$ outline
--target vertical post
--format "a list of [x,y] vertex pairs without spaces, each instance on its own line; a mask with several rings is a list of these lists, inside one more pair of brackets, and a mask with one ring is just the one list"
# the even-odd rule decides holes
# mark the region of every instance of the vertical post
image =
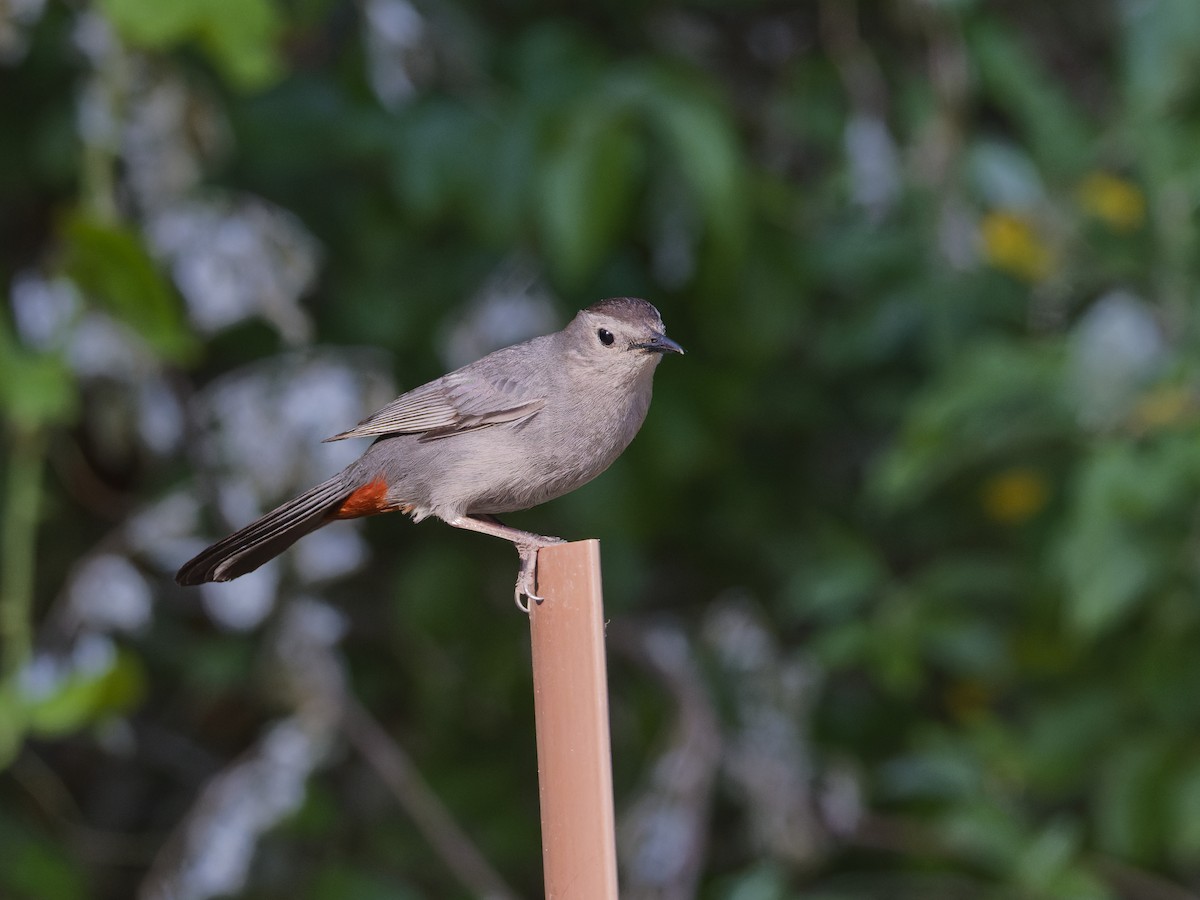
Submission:
[[541,549],[538,560],[538,592],[545,598],[543,604],[530,603],[530,619],[546,900],[617,900],[616,853],[600,565],[598,540],[587,540]]

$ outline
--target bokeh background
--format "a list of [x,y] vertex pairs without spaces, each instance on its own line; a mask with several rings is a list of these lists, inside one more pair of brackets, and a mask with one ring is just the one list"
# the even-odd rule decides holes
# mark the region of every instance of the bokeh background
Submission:
[[603,544],[623,896],[630,898],[1045,898],[1181,900],[1200,892],[1200,227],[1200,5],[1193,0],[825,0],[807,3],[477,3],[452,0],[4,0],[0,11],[0,896],[17,900],[240,897],[308,900],[538,896],[541,883],[527,622],[511,606],[516,557],[502,542],[396,516],[326,528],[250,578],[197,590],[175,587],[172,572],[202,545],[341,466],[363,447],[319,444],[394,396],[499,345],[559,327],[581,306],[617,293],[650,297],[689,354],[660,367],[651,416],[634,445],[603,478],[512,523]]

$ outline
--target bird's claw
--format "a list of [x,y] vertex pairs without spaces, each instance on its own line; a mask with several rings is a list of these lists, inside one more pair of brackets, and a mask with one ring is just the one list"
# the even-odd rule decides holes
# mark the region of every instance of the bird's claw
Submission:
[[536,593],[538,553],[541,548],[567,542],[563,538],[549,536],[531,535],[538,542],[526,544],[518,543],[516,547],[520,558],[520,565],[515,590],[515,601],[518,608],[528,614],[530,610],[528,602],[522,602],[522,598],[540,605],[545,599]]
[[518,608],[528,615],[530,611],[528,600],[541,605],[544,599],[536,593],[536,576],[538,547],[528,545],[524,546],[520,545],[517,548],[520,559],[520,565],[515,590],[515,602]]

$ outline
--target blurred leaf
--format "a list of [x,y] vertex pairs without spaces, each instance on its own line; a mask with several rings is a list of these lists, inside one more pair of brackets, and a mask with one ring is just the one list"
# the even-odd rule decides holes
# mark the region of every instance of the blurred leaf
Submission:
[[1090,164],[1094,142],[1089,125],[1079,114],[1080,107],[1064,94],[1059,82],[1048,75],[1008,28],[996,20],[983,20],[967,31],[976,66],[986,89],[998,105],[1008,113],[1023,132],[1034,156],[1056,176],[1060,178]]
[[78,409],[77,388],[73,374],[63,360],[55,354],[30,352],[19,347],[0,320],[0,408],[5,418],[24,430],[33,431],[43,427],[67,423],[73,419]]
[[1195,866],[1200,859],[1200,762],[1189,760],[1180,772],[1175,773],[1168,790],[1169,814],[1165,828],[1168,852],[1175,865],[1183,867]]
[[128,229],[76,212],[64,221],[61,234],[65,242],[65,270],[83,291],[135,331],[163,358],[175,362],[184,362],[196,354],[196,344],[185,323],[178,298],[146,252],[141,241]]
[[1197,482],[1197,465],[1191,437],[1183,441],[1170,440],[1140,448],[1119,442],[1103,445],[1080,465],[1060,555],[1062,570],[1068,588],[1067,609],[1069,622],[1078,633],[1089,636],[1109,627],[1126,614],[1153,585],[1167,582],[1172,573],[1169,544],[1163,539],[1178,526],[1170,524],[1186,514],[1181,498],[1191,493]]
[[997,608],[1010,609],[1014,600],[1030,589],[1032,575],[1007,555],[996,552],[979,551],[975,552],[960,552],[933,560],[913,576],[913,588],[922,596],[938,604],[975,613],[984,613]]
[[71,733],[115,713],[129,710],[139,702],[145,691],[145,675],[140,659],[129,652],[118,652],[109,667],[95,672],[72,672],[67,674],[45,695],[24,698],[29,731],[43,737],[54,737]]
[[328,840],[337,829],[341,815],[336,794],[331,787],[317,780],[311,780],[307,786],[302,804],[299,810],[290,817],[284,826],[288,833],[309,841],[319,841]]
[[911,591],[904,589],[893,589],[882,597],[873,615],[868,659],[871,669],[883,688],[904,697],[912,697],[922,684],[922,660],[920,651],[924,637],[923,608]]
[[712,100],[695,89],[695,84],[664,69],[654,70],[633,70],[628,86],[618,86],[618,90],[627,90],[642,108],[648,124],[666,145],[672,165],[676,167],[695,198],[707,228],[719,247],[726,252],[739,250],[746,236],[746,187],[737,138],[730,117]]
[[25,735],[26,723],[25,709],[12,680],[0,681],[0,771],[4,771],[15,757],[21,746]]
[[828,623],[838,622],[858,615],[864,605],[876,596],[886,582],[886,569],[875,548],[848,529],[831,526],[822,529],[814,540],[814,548],[805,565],[796,568],[787,592],[796,614]]
[[513,44],[511,56],[514,83],[520,94],[528,99],[534,107],[542,110],[559,109],[595,85],[597,79],[603,75],[606,65],[603,51],[587,30],[574,27],[565,19],[538,19]]
[[938,819],[937,832],[948,845],[974,863],[994,872],[1015,872],[1025,848],[1027,826],[1014,811],[990,800],[980,798],[970,803],[956,806]]
[[1070,436],[1070,419],[1059,396],[1061,354],[1056,347],[993,342],[973,346],[969,353],[956,359],[914,399],[898,441],[877,466],[873,483],[874,493],[887,507],[906,508],[928,497],[930,492],[972,466],[992,463]]
[[1160,0],[1144,7],[1119,7],[1127,28],[1123,59],[1125,80],[1130,96],[1130,108],[1138,117],[1155,118],[1172,115],[1196,100],[1200,61],[1196,49],[1200,42],[1200,6],[1187,0]]
[[59,839],[53,840],[41,837],[24,821],[12,818],[6,813],[0,813],[0,844],[6,849],[0,856],[0,895],[10,900],[84,900],[92,896],[86,875],[80,862],[71,856],[68,844]]
[[282,74],[283,66],[276,46],[282,24],[276,6],[269,0],[172,0],[164,3],[153,0],[100,0],[101,9],[125,39],[138,46],[161,51],[188,40],[195,40],[210,54],[214,62],[234,85],[247,89],[264,87]]
[[240,635],[213,634],[194,645],[186,660],[180,660],[185,670],[185,680],[188,686],[202,693],[215,694],[242,686],[251,678],[258,648]]
[[1022,853],[1016,871],[1016,880],[1029,889],[1035,895],[1044,893],[1049,896],[1068,896],[1052,891],[1063,879],[1081,848],[1082,836],[1078,827],[1070,821],[1060,820],[1045,827],[1032,839]]
[[[985,679],[996,679],[1009,674],[1012,668],[1009,645],[1004,636],[992,623],[978,620],[964,610],[956,615],[948,615],[932,620],[926,625],[925,642],[928,661],[950,672],[961,676]],[[977,699],[982,703],[987,703],[986,691]]]
[[480,232],[490,240],[503,244],[522,232],[531,205],[536,206],[538,175],[541,164],[539,160],[540,123],[534,110],[523,107],[514,110],[505,127],[493,130],[494,146],[485,164],[481,188],[489,197],[487,204],[469,203],[469,212],[477,221]]
[[1036,166],[1020,146],[984,138],[969,148],[967,157],[968,175],[986,206],[1005,209],[1026,210],[1033,208],[1045,199],[1045,190]]
[[309,890],[303,896],[309,900],[343,900],[350,897],[356,900],[418,900],[424,895],[416,890],[397,883],[394,879],[388,879],[344,865],[330,865],[322,868],[316,875]]
[[1081,526],[1071,533],[1064,547],[1064,569],[1069,591],[1067,608],[1070,623],[1077,632],[1088,636],[1112,625],[1134,605],[1156,576],[1157,568],[1152,549],[1110,518]]
[[810,644],[811,650],[822,666],[831,671],[847,669],[856,671],[868,657],[874,638],[870,624],[852,619],[836,628],[830,628],[819,630]]
[[889,760],[878,769],[879,789],[884,798],[891,801],[969,800],[979,792],[984,781],[978,761],[965,748],[943,740],[929,747]]
[[434,100],[416,105],[404,115],[404,127],[392,158],[391,174],[397,195],[404,206],[422,220],[446,215],[464,205],[469,209],[477,198],[476,191],[486,188],[477,178],[480,166],[476,151],[487,146],[491,132],[477,114],[462,104],[440,100]]
[[1170,751],[1161,736],[1151,734],[1131,737],[1110,750],[1102,761],[1100,776],[1095,786],[1096,820],[1099,846],[1106,853],[1141,864],[1149,863],[1161,853],[1168,823],[1165,789]]
[[1055,795],[1061,795],[1084,786],[1091,778],[1090,764],[1095,756],[1095,748],[1103,745],[1119,732],[1122,715],[1121,698],[1101,685],[1068,692],[1065,697],[1047,697],[1032,713],[1024,741],[1024,754],[1035,789]]
[[729,879],[712,895],[719,900],[785,900],[793,894],[788,890],[783,874],[778,866],[770,864],[759,864],[736,876]]
[[623,111],[600,99],[592,99],[573,110],[563,135],[549,150],[549,158],[543,163],[538,193],[539,223],[550,263],[557,268],[568,283],[576,283],[594,268],[617,236],[630,207],[637,155],[629,118]]

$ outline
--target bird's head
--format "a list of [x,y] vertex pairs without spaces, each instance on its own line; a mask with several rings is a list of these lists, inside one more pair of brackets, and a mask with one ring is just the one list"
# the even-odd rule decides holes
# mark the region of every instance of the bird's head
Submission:
[[631,372],[652,371],[664,355],[669,353],[684,354],[683,348],[667,336],[658,310],[650,303],[639,298],[619,297],[602,300],[579,312],[566,330],[574,350],[592,365],[610,370]]

